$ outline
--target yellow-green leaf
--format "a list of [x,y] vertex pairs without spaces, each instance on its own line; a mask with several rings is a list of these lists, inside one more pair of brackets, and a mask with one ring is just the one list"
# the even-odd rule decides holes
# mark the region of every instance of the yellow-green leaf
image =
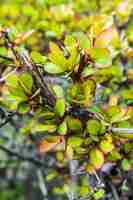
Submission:
[[92,49],[87,49],[87,52],[91,58],[95,63],[96,66],[101,68],[108,67],[111,65],[112,61],[111,54],[108,49],[104,48],[90,48]]
[[100,169],[104,163],[104,156],[102,152],[97,148],[91,150],[89,155],[90,161],[90,162],[96,169]]
[[56,114],[60,116],[60,117],[64,117],[63,116],[65,112],[65,109],[66,105],[65,104],[65,100],[62,98],[58,99],[57,99],[55,107],[55,110]]
[[69,137],[68,141],[68,145],[70,145],[72,147],[78,147],[82,144],[83,140],[82,138],[74,136],[70,137]]
[[31,74],[28,72],[23,72],[23,73],[19,75],[19,80],[22,84],[22,88],[23,86],[24,88],[27,92],[30,91],[31,91],[33,84],[33,80]]
[[77,118],[72,117],[68,117],[67,120],[68,125],[69,129],[73,131],[78,131],[76,132],[81,131],[82,127],[82,125],[81,121]]
[[108,141],[109,140],[104,139],[100,142],[99,146],[103,153],[104,151],[105,154],[108,153],[112,151],[114,147],[113,143]]
[[59,126],[58,125],[57,132],[61,135],[66,135],[67,133],[67,124],[65,119]]
[[96,120],[95,120],[91,119],[93,120],[88,120],[86,129],[87,133],[89,133],[91,135],[97,135],[100,130],[101,127],[99,122]]
[[62,51],[60,49],[55,43],[51,42],[50,43],[50,52],[48,56],[49,60],[56,65],[59,65],[61,68],[66,69],[66,60],[64,56]]
[[35,132],[52,132],[56,131],[56,127],[57,129],[56,125],[48,124],[41,124],[37,123],[34,127],[33,125],[32,131]]
[[60,65],[48,62],[49,63],[46,63],[44,67],[45,71],[49,73],[50,74],[57,74],[62,73],[66,71],[66,68],[63,68],[62,65]]

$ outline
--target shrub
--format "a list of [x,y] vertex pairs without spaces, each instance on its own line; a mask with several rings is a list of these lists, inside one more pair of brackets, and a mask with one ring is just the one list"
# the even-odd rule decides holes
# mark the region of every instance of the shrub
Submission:
[[[61,174],[58,169],[68,169],[68,164],[72,175],[68,178],[68,173],[64,171],[62,179],[63,185],[61,189],[58,184],[53,190],[53,193],[62,195],[66,192],[71,200],[73,198],[68,195],[73,191],[76,199],[88,198],[99,199],[105,195],[104,186],[98,176],[101,173],[109,174],[108,164],[112,168],[119,165],[122,170],[128,171],[132,168],[133,160],[132,146],[133,130],[132,126],[133,118],[133,86],[132,88],[133,78],[132,59],[133,55],[132,42],[132,24],[131,1],[118,2],[114,1],[106,3],[102,0],[100,6],[97,1],[76,1],[59,3],[50,1],[37,1],[35,3],[23,5],[23,1],[19,3],[14,3],[2,4],[1,11],[1,15],[3,19],[0,31],[1,51],[0,56],[1,76],[0,80],[1,88],[1,95],[0,99],[1,111],[4,115],[1,127],[5,131],[3,127],[9,122],[11,127],[15,128],[19,144],[23,147],[24,143],[19,140],[26,140],[26,148],[33,146],[33,163],[42,166],[44,163],[35,160],[39,156],[43,157],[45,155],[54,162],[57,171],[51,170],[47,176],[47,181],[51,180]],[[97,182],[94,189],[89,181],[88,183],[87,174],[97,178]],[[71,183],[75,189],[69,187],[70,178],[74,176],[76,180],[72,178]],[[77,178],[77,174],[81,174],[85,172],[85,176]],[[72,167],[76,167],[73,173]],[[16,20],[20,17],[20,21]]]

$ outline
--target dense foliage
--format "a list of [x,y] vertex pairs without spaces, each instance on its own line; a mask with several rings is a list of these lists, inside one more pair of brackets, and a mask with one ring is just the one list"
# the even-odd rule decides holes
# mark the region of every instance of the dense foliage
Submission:
[[1,200],[42,199],[48,200],[53,199],[87,200],[88,199],[113,199],[117,200],[127,198],[133,198],[131,194],[133,179],[131,175],[133,163],[133,46],[133,18],[132,14],[133,6],[133,0],[127,0],[126,1],[116,0],[109,1],[103,0],[94,0],[90,1],[86,0],[26,0],[1,0],[0,15],[0,113],[1,120],[0,128],[0,170],[2,179],[0,188],[1,192]]

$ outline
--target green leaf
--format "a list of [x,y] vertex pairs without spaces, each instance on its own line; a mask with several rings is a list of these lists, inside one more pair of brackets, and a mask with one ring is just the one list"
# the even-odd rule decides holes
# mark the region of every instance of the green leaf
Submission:
[[74,46],[76,43],[76,38],[72,35],[68,35],[65,37],[65,41],[64,42],[66,46]]
[[95,148],[96,149],[92,149],[89,154],[90,162],[96,169],[100,169],[104,163],[104,155],[103,154],[99,149]]
[[80,196],[84,196],[88,194],[90,191],[90,189],[88,185],[84,185],[80,187]]
[[66,105],[65,104],[65,100],[62,98],[58,99],[57,99],[55,107],[55,110],[56,114],[60,116],[60,117],[64,117],[63,116],[65,112],[65,109]]
[[66,71],[65,67],[64,69],[61,65],[59,65],[52,63],[48,62],[50,63],[46,63],[44,66],[45,71],[51,74],[57,74],[62,73]]
[[63,98],[64,96],[64,92],[61,86],[57,85],[53,85],[52,88],[57,98]]
[[105,154],[108,153],[112,151],[114,147],[113,143],[105,139],[100,142],[99,146],[103,153],[104,152]]
[[87,133],[89,133],[91,135],[97,135],[100,130],[101,126],[99,122],[96,120],[95,120],[91,119],[93,120],[88,120],[86,126],[87,126],[86,129]]
[[90,66],[86,66],[83,70],[82,73],[82,75],[85,79],[85,77],[90,76],[94,74],[96,70]]
[[81,145],[83,141],[82,138],[74,136],[70,137],[69,137],[68,141],[68,145],[70,145],[70,146],[75,148],[76,147],[82,146]]
[[73,70],[75,66],[79,61],[79,57],[80,59],[79,53],[76,47],[72,47],[67,50],[70,52],[70,56],[69,57],[66,61],[67,69],[72,70]]
[[52,170],[50,171],[49,172],[46,177],[46,181],[50,182],[51,181],[58,176],[58,173],[56,171]]
[[116,148],[112,150],[109,154],[107,158],[109,161],[113,161],[114,162],[121,159],[123,157],[121,155]]
[[64,56],[62,51],[60,49],[55,43],[51,42],[50,43],[50,52],[48,56],[49,60],[53,63],[58,66],[61,66],[59,67],[63,70],[61,71],[65,71],[67,69],[66,66],[66,60]]
[[17,87],[18,85],[18,78],[16,74],[14,72],[12,75],[12,73],[7,77],[6,82],[6,84],[9,86]]
[[131,20],[130,19],[127,27],[126,36],[127,34],[127,39],[131,42],[133,42],[133,21]]
[[7,77],[6,82],[6,84],[8,88],[8,90],[11,96],[10,96],[11,98],[16,100],[19,99],[19,102],[21,98],[23,101],[27,99],[27,98],[22,87],[20,85],[18,81],[19,80],[18,76],[14,73],[12,73]]
[[83,103],[86,108],[87,106],[87,108],[92,104],[93,94],[95,91],[96,86],[94,81],[92,80],[87,80],[83,82],[82,86],[82,90],[84,101]]
[[81,131],[82,127],[82,123],[81,122],[78,118],[68,117],[67,120],[68,126],[70,130],[78,132]]
[[46,62],[47,58],[39,53],[40,52],[34,51],[31,52],[31,57],[35,63],[42,64],[44,64]]
[[74,99],[78,99],[79,97],[80,92],[81,94],[81,87],[80,83],[77,82],[77,83],[71,85],[68,91],[68,95],[71,100]]
[[10,94],[11,99],[13,99],[17,101],[23,101],[27,100],[27,96],[25,95],[23,90],[20,86],[16,87],[10,87],[9,85],[8,90]]
[[132,127],[129,121],[122,121],[118,123],[118,128],[130,128],[128,129],[132,128]]
[[92,49],[87,49],[87,53],[89,54],[91,58],[95,63],[97,67],[102,68],[111,66],[112,62],[111,54],[108,49],[104,48],[90,48]]
[[95,200],[99,200],[100,199],[104,196],[105,192],[105,190],[101,188],[102,189],[97,189],[99,190],[95,192],[94,196]]
[[131,166],[128,160],[127,159],[123,159],[121,165],[123,170],[125,171],[129,171],[131,167]]
[[21,102],[18,106],[18,111],[19,113],[24,114],[29,112],[30,108],[27,102]]
[[132,118],[133,114],[133,112],[132,108],[127,110],[127,109],[122,108],[120,111],[120,112],[117,113],[116,111],[116,115],[112,117],[111,122],[112,123],[116,123],[121,121],[130,120],[128,119]]
[[133,143],[126,143],[123,145],[124,151],[126,154],[130,152],[131,150],[132,152],[133,147]]
[[19,75],[19,80],[22,84],[22,85],[27,92],[30,92],[32,88],[33,84],[33,80],[31,74],[28,72],[23,72],[23,73]]
[[107,114],[111,121],[114,121],[112,120],[116,118],[117,115],[119,119],[119,116],[120,112],[121,112],[119,107],[117,106],[108,106]]
[[55,126],[57,125],[45,124],[41,124],[37,123],[37,124],[33,126],[32,131],[33,132],[55,132],[57,127]]
[[97,106],[94,105],[88,109],[89,112],[96,113],[100,113],[101,111],[101,109]]
[[91,43],[89,39],[86,34],[85,35],[82,31],[81,33],[79,33],[78,37],[80,44],[80,48],[83,49],[91,48]]
[[67,133],[67,124],[65,119],[58,127],[57,132],[61,135],[66,135]]

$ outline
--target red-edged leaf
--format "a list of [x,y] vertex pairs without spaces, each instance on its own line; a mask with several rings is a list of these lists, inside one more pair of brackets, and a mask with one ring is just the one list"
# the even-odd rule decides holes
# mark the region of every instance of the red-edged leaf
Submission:
[[39,153],[42,153],[40,154],[45,153],[49,151],[50,151],[56,147],[56,145],[57,145],[64,141],[64,137],[62,136],[57,136],[53,137],[51,138],[53,139],[49,138],[51,139],[47,138],[44,139],[39,143],[38,148]]
[[119,46],[119,38],[117,30],[116,31],[115,27],[111,27],[107,29],[106,29],[99,34],[96,39],[94,45],[94,47],[103,48],[105,48],[109,46],[110,45],[114,46],[115,47]]
[[35,30],[30,30],[30,31],[19,34],[14,41],[14,44],[17,45],[21,44],[24,40],[28,38],[34,31]]

